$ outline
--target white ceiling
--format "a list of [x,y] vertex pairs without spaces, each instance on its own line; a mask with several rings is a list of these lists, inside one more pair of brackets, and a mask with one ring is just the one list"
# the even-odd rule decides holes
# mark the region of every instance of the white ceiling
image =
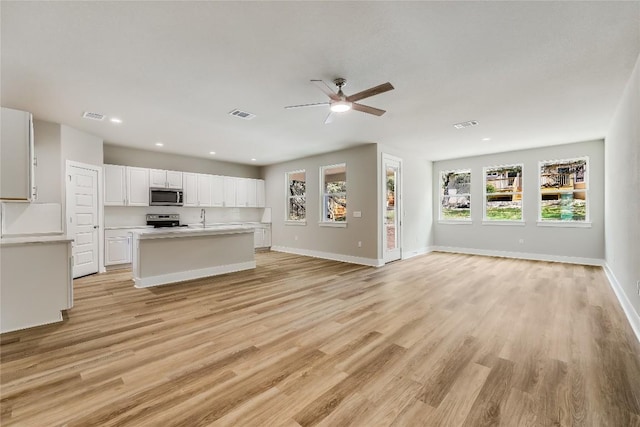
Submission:
[[[2,105],[31,111],[36,118],[62,123],[95,134],[114,144],[222,160],[263,165],[369,142],[379,142],[433,160],[602,138],[640,52],[640,2],[126,2],[1,2]],[[382,118],[353,111],[341,114],[332,124],[322,124],[328,112],[325,107],[285,110],[286,105],[327,101],[327,97],[309,82],[310,78],[330,81],[337,76],[347,78],[346,95],[389,81],[396,89],[360,102],[389,111]],[[81,119],[84,110],[123,119],[122,125]],[[250,122],[226,114],[235,107],[258,115]],[[478,119],[478,127],[455,130],[452,123]]]

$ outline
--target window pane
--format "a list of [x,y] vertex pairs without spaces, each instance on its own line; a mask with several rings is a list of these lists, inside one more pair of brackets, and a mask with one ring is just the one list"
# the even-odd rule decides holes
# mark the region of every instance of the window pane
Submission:
[[541,219],[551,221],[585,221],[587,204],[586,196],[585,192],[571,192],[553,195],[549,194],[542,194],[541,207]]
[[502,221],[509,220],[522,220],[522,202],[521,198],[515,198],[520,195],[514,195],[514,199],[512,200],[504,200],[504,197],[498,197],[488,196],[486,204],[486,220],[493,220]]
[[305,185],[306,187],[306,185],[305,181],[293,180],[292,179],[289,183],[289,190],[290,196],[304,196],[306,191]]
[[507,192],[522,192],[522,165],[512,165],[510,166],[497,167],[491,168],[487,168],[485,175],[486,193]]
[[444,196],[442,200],[442,210],[441,208],[442,219],[470,219],[470,196],[466,196]]
[[333,221],[346,221],[346,198],[344,194],[340,195],[325,195],[324,198],[325,207],[324,212],[325,212],[325,216],[324,220]]
[[293,221],[298,220],[303,220],[306,218],[305,197],[290,197],[289,202],[288,219]]

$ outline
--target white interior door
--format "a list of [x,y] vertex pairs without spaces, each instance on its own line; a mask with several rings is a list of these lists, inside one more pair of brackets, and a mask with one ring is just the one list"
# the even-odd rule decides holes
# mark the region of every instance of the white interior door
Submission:
[[401,204],[401,168],[402,160],[397,158],[383,153],[382,162],[382,177],[383,181],[382,185],[383,193],[382,201],[383,217],[383,256],[385,264],[386,263],[401,259],[401,227],[402,223],[401,218],[402,213]]
[[74,261],[73,274],[74,278],[98,272],[99,266],[99,238],[98,233],[99,229],[98,206],[98,171],[74,166],[68,166],[67,197],[67,235],[74,239],[72,246]]

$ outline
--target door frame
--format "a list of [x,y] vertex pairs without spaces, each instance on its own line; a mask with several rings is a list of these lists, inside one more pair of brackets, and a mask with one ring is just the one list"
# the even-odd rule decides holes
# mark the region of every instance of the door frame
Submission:
[[385,261],[386,243],[385,215],[386,205],[386,176],[385,161],[389,160],[399,163],[399,169],[398,177],[395,188],[396,188],[397,199],[395,201],[396,205],[397,223],[398,228],[396,232],[398,248],[400,255],[397,260],[403,260],[403,200],[403,162],[401,158],[382,152],[380,163],[380,188],[379,192],[380,198],[380,221],[379,229],[382,253],[381,254],[382,264],[395,261]]
[[70,205],[72,201],[70,197],[69,185],[70,167],[75,167],[89,170],[97,172],[97,194],[98,202],[97,206],[98,210],[98,273],[102,273],[106,272],[104,261],[104,201],[103,193],[104,189],[103,178],[103,170],[102,166],[83,163],[70,160],[66,160],[66,164],[64,178],[65,185],[63,186],[65,194],[64,217],[64,231],[68,238],[73,238],[69,236],[69,219],[66,213],[70,211]]

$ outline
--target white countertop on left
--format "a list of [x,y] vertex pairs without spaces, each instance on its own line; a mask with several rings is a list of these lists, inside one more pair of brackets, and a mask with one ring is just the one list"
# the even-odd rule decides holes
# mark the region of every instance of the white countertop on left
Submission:
[[69,242],[74,240],[69,238],[65,235],[56,235],[54,236],[28,236],[20,237],[0,238],[0,245],[4,246],[24,244],[44,244],[48,243]]

